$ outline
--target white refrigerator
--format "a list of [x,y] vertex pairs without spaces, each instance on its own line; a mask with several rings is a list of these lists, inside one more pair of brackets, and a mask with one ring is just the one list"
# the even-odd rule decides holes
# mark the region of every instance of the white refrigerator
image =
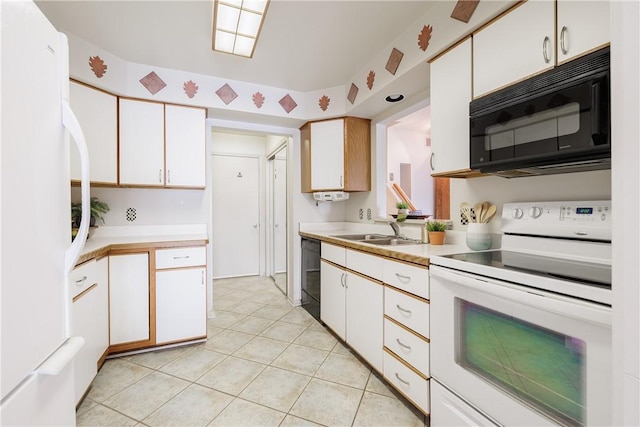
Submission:
[[[65,36],[58,32],[32,1],[1,1],[0,6],[1,32],[1,69],[0,230],[0,425],[75,425],[73,358],[84,342],[82,338],[68,336],[70,300],[67,296],[66,277],[75,263],[84,243],[88,221],[88,163],[81,130],[68,106],[68,44]],[[69,135],[75,140],[84,161],[83,210],[85,223],[80,236],[71,244],[70,212]]]

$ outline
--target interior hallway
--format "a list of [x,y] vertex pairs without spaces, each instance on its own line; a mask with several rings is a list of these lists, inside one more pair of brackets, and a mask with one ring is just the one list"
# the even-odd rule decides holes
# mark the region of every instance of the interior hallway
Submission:
[[94,381],[86,399],[77,411],[77,425],[82,426],[255,426],[425,426],[426,418],[387,386],[371,368],[364,364],[301,307],[291,307],[270,277],[255,277],[214,280],[214,308],[218,316],[208,321],[208,341],[201,344],[129,356],[108,360]]

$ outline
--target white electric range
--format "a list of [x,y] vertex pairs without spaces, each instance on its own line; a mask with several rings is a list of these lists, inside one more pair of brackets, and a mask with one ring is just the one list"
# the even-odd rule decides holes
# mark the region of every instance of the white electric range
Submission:
[[611,271],[611,205],[609,201],[580,201],[576,202],[541,202],[504,204],[502,215],[502,249],[431,257],[431,326],[432,425],[606,425],[611,423],[611,315],[612,294]]

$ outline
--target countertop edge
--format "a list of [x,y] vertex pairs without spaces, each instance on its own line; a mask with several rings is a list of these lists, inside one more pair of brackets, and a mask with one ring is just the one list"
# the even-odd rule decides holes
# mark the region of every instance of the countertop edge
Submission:
[[100,247],[87,252],[83,252],[78,259],[75,265],[76,267],[81,264],[95,259],[107,256],[113,252],[127,252],[146,249],[168,248],[177,247],[200,246],[208,244],[210,240],[201,238],[189,239],[154,241],[144,241],[142,237],[140,242],[124,243],[108,243]]
[[317,234],[310,232],[299,231],[299,236],[316,239],[328,243],[337,245],[356,250],[386,257],[426,267],[429,267],[429,258],[427,257],[396,251],[387,247],[380,247],[363,243],[333,237],[322,234]]

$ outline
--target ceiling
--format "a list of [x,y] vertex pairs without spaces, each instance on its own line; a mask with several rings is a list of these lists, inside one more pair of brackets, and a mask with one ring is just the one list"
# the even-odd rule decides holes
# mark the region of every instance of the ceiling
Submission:
[[272,0],[267,11],[266,18],[253,58],[244,58],[212,51],[212,1],[206,0],[195,1],[181,0],[157,1],[63,1],[44,0],[35,2],[59,30],[73,34],[128,61],[299,91],[317,90],[348,84],[352,78],[370,59],[388,46],[394,39],[405,31],[407,22],[413,22],[427,12],[433,2],[425,0],[363,0],[349,1],[327,0]]

